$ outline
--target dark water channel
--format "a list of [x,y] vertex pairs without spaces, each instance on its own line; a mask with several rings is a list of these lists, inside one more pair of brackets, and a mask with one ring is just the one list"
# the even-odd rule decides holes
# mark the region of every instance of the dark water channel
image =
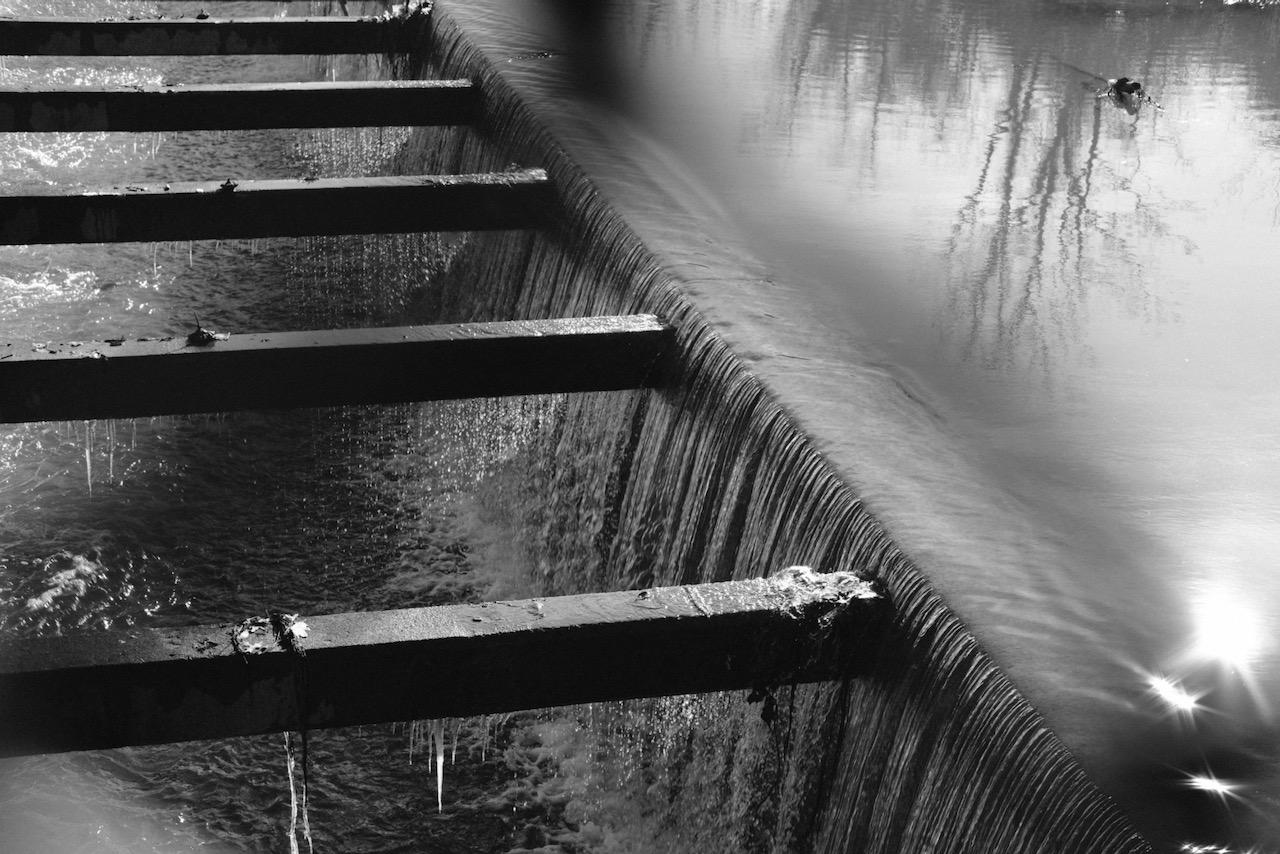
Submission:
[[[591,25],[607,35],[583,62],[592,81],[610,80],[606,101],[634,123],[636,146],[661,149],[692,176],[688,189],[743,233],[780,279],[804,283],[806,298],[778,322],[802,323],[849,354],[833,371],[886,372],[929,413],[937,429],[866,436],[854,476],[875,510],[1101,782],[1125,801],[1154,839],[1255,850],[1280,849],[1280,644],[1280,587],[1273,564],[1280,545],[1280,457],[1276,454],[1280,344],[1273,332],[1280,261],[1280,8],[1264,2],[1002,2],[991,0],[732,2],[612,3]],[[1169,813],[1139,803],[1156,790],[1183,811],[1205,807],[1203,826],[1170,831]],[[1136,107],[1106,96],[1107,77],[1140,79],[1152,100]]]

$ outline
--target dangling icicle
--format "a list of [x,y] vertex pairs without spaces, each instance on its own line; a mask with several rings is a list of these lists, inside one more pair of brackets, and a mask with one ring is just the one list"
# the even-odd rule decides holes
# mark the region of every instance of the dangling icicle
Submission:
[[89,495],[92,496],[92,474],[91,455],[93,436],[93,421],[85,421],[85,434],[84,455],[86,470],[86,478]]
[[108,473],[109,481],[114,481],[114,452],[116,440],[116,421],[112,420],[107,421],[108,465]]
[[301,811],[303,836],[307,844],[308,854],[313,852],[313,842],[309,824],[309,818],[307,804],[307,777],[305,765],[306,758],[304,741],[304,765],[300,799],[295,784],[295,770],[296,764],[291,732],[285,730],[284,737],[290,796],[290,825],[289,832],[290,854],[300,854],[297,842],[297,829],[299,813]]
[[302,730],[303,746],[303,780],[301,802],[303,833],[307,846],[308,854],[314,854],[314,849],[312,836],[309,823],[308,794],[309,789],[307,767],[306,731]]
[[298,799],[295,784],[295,761],[290,731],[284,731],[284,738],[288,781],[290,796],[290,824],[288,836],[290,854],[299,854],[296,836],[298,813]]
[[434,720],[432,724],[432,737],[435,742],[435,764],[438,812],[442,812],[443,776],[444,741],[444,720]]

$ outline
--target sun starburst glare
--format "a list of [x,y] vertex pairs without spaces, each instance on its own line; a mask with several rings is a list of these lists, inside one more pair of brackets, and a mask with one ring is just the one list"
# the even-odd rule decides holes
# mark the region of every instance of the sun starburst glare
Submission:
[[1216,777],[1211,773],[1207,772],[1203,774],[1188,774],[1187,784],[1190,788],[1210,794],[1224,801],[1230,798],[1240,798],[1239,791],[1243,788],[1240,784],[1229,782]]
[[1178,850],[1184,854],[1249,854],[1249,852],[1237,852],[1233,849],[1224,846],[1211,844],[1201,844],[1188,842],[1182,844]]
[[1269,639],[1259,615],[1251,609],[1247,598],[1234,596],[1224,589],[1213,589],[1198,597],[1193,606],[1193,617],[1195,622],[1194,637],[1191,655],[1200,660],[1218,663],[1243,672],[1249,671],[1267,646]]
[[1147,677],[1149,690],[1173,712],[1190,717],[1204,708],[1199,703],[1200,696],[1188,692],[1181,683],[1168,677],[1152,674]]

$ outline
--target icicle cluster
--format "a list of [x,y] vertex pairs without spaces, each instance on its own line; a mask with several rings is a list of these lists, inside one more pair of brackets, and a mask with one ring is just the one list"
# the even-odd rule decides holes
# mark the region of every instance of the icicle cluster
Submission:
[[[435,777],[438,813],[443,811],[445,732],[446,721],[442,719],[427,721],[416,721],[411,723],[409,729],[409,761],[412,765],[415,745],[423,745],[428,756],[429,770],[434,770]],[[456,754],[460,722],[455,722],[450,763],[456,759]]]

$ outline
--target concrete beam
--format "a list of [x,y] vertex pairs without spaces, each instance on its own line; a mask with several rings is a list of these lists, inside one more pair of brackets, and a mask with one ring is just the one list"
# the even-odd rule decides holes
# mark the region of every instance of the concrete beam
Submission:
[[458,125],[472,123],[478,115],[479,93],[469,80],[279,83],[111,88],[80,87],[63,90],[0,90],[0,132],[238,130],[268,128]]
[[[801,602],[782,584],[764,580],[480,604],[309,617],[303,656],[280,649],[269,631],[255,635],[268,651],[244,655],[231,644],[238,627],[228,624],[180,629],[149,629],[0,642],[0,756],[93,749],[403,720],[463,716],[604,700],[748,688],[858,674],[869,660],[885,605],[866,585],[841,572],[846,596],[805,597]],[[839,611],[832,631],[822,631],[819,619]]]
[[344,17],[255,17],[235,19],[191,18],[143,19],[139,20],[41,17],[0,17],[0,49],[7,55],[108,56],[269,54],[363,54],[411,52],[420,43],[427,16],[418,13],[408,18]]
[[179,183],[114,187],[73,194],[53,190],[39,194],[0,196],[0,244],[135,242],[318,235],[531,228],[546,224],[555,212],[554,188],[543,169],[527,169],[487,174],[303,180],[275,180]]
[[673,340],[673,330],[650,315],[298,332],[245,333],[201,345],[182,338],[61,344],[0,344],[0,423],[130,417],[170,414],[397,402],[642,388],[659,382],[662,361]]

